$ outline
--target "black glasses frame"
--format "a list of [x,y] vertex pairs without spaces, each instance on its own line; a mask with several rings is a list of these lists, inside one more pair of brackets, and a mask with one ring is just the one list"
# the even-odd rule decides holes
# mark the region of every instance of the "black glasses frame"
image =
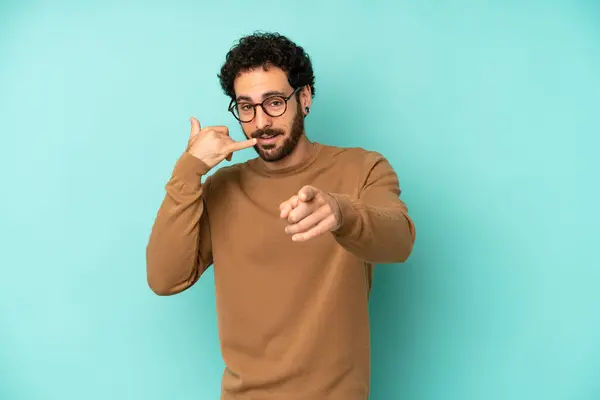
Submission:
[[[267,98],[260,103],[253,103],[249,104],[253,107],[253,114],[251,119],[245,120],[240,119],[236,114],[234,110],[237,104],[237,103],[233,98],[231,101],[228,109],[238,121],[245,123],[251,122],[256,116],[256,106],[260,106],[266,114],[272,117],[278,117],[282,115],[287,111],[288,101],[304,87],[297,87],[288,97],[280,96],[271,96]],[[268,112],[264,105],[268,100],[269,102],[275,98],[279,98],[283,100],[285,104],[283,111],[277,115],[273,115]]]

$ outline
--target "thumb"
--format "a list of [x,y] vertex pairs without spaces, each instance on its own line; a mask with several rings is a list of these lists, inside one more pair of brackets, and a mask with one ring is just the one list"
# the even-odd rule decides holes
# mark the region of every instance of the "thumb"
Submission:
[[298,196],[301,201],[309,201],[313,199],[316,195],[317,193],[317,189],[309,185],[303,187],[300,191]]
[[199,121],[194,117],[191,117],[190,120],[191,124],[191,128],[190,137],[194,137],[195,136],[200,132],[201,128]]

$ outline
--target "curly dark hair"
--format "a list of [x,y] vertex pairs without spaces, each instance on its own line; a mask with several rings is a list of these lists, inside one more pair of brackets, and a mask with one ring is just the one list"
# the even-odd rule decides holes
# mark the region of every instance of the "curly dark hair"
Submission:
[[315,94],[314,86],[315,78],[310,58],[303,48],[279,33],[255,32],[250,35],[242,37],[229,51],[218,75],[223,92],[232,99],[235,99],[234,84],[234,79],[241,72],[260,67],[266,70],[271,66],[278,67],[287,73],[289,84],[295,89],[309,84],[313,98]]

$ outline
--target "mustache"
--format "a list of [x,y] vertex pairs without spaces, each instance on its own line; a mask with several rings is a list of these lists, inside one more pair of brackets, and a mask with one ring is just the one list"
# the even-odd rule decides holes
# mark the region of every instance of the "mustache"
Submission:
[[278,135],[283,135],[285,131],[278,129],[266,128],[264,129],[259,129],[252,133],[251,137],[253,138],[257,138],[263,135],[269,135],[267,136]]

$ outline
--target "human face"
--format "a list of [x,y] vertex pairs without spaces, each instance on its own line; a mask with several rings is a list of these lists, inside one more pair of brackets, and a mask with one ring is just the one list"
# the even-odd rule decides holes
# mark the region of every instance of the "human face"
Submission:
[[[304,116],[302,112],[302,100],[298,99],[296,95],[292,95],[288,101],[286,110],[282,115],[275,117],[268,115],[260,106],[256,106],[254,119],[249,122],[240,122],[245,135],[249,138],[257,138],[258,142],[254,147],[260,158],[268,162],[275,162],[280,161],[292,154],[304,132]],[[289,85],[285,72],[278,68],[272,67],[266,71],[260,67],[243,73],[235,79],[234,88],[236,95],[236,101],[256,104],[275,94],[287,99],[295,90]]]

